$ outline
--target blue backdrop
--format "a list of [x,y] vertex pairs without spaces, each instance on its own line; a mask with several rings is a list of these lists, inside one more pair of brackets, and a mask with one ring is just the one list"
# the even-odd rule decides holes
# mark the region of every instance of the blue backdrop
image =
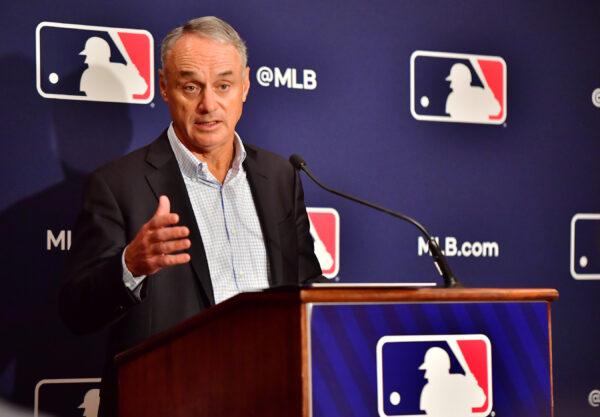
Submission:
[[[62,85],[74,94],[84,63],[67,41],[42,42],[40,58],[36,58],[36,26],[42,21],[147,30],[154,38],[154,86],[158,88],[159,43],[169,29],[195,16],[218,15],[231,23],[248,43],[252,86],[238,130],[244,140],[282,154],[300,153],[322,179],[334,186],[419,218],[445,246],[455,272],[467,286],[554,287],[561,293],[553,308],[554,373],[557,416],[597,416],[600,384],[600,305],[600,220],[590,215],[571,224],[575,214],[600,214],[599,171],[600,132],[600,3],[551,1],[358,1],[176,1],[171,4],[145,0],[95,2],[53,1],[10,2],[3,5],[0,43],[1,117],[2,132],[0,222],[6,241],[1,246],[3,290],[0,294],[0,396],[11,403],[64,415],[80,415],[81,394],[41,396],[35,405],[35,384],[44,379],[98,378],[103,352],[103,334],[80,338],[68,334],[56,316],[60,266],[68,247],[85,174],[109,160],[150,142],[169,124],[168,111],[158,96],[145,105],[44,98],[36,90],[36,63],[46,69],[48,59],[66,63],[60,74]],[[418,121],[411,113],[411,56],[416,50],[491,56],[506,63],[505,121],[500,124]],[[340,214],[340,282],[430,281],[438,279],[427,254],[419,251],[418,234],[412,227],[330,196],[304,181],[308,207],[334,207]],[[447,117],[444,108],[449,82],[416,64],[415,109]],[[296,73],[296,89],[291,81],[276,87],[268,73]],[[425,82],[433,85],[429,106],[423,105],[420,87]],[[473,86],[485,86],[485,80],[472,65]],[[469,61],[444,58],[446,73],[452,63]],[[268,67],[266,78],[258,79],[260,67]]]

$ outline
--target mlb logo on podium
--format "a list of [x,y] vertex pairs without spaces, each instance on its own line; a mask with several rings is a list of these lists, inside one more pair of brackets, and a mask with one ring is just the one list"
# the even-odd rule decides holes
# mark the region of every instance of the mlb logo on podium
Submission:
[[309,218],[311,235],[314,241],[314,250],[321,267],[323,276],[330,279],[336,277],[339,271],[339,262],[340,222],[338,212],[332,208],[314,208],[308,207],[307,211]]
[[154,72],[153,37],[148,31],[142,30],[50,22],[41,22],[36,29],[36,85],[38,93],[45,98],[91,101],[146,104],[154,99]]
[[426,121],[490,124],[503,124],[507,116],[507,72],[505,60],[498,56],[493,56],[425,51],[415,51],[411,56],[410,71],[411,93],[411,113],[415,119]]
[[410,417],[433,416],[487,417],[492,409],[492,385],[491,344],[487,336],[480,334],[461,335],[385,336],[379,339],[377,346],[377,378],[378,412],[380,417]]

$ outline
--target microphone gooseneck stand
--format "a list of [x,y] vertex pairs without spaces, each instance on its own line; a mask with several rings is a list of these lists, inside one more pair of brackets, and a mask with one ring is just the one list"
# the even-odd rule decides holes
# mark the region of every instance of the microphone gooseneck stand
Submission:
[[434,264],[442,277],[446,288],[462,287],[459,281],[453,273],[449,265],[436,240],[430,234],[424,226],[414,219],[406,215],[391,210],[326,186],[319,181],[311,172],[303,158],[296,154],[290,156],[289,160],[295,169],[303,171],[311,180],[324,190],[339,196],[374,209],[407,222],[415,226],[422,234],[426,238],[429,250],[432,256]]

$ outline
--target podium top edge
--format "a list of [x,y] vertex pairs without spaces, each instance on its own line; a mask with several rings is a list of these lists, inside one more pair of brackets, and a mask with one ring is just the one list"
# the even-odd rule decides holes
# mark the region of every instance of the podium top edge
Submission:
[[333,284],[328,287],[302,288],[300,296],[302,302],[395,302],[479,302],[510,301],[544,301],[551,302],[557,299],[559,295],[557,289],[543,288],[430,288],[426,287],[416,288],[400,288],[389,286],[383,286],[356,288],[343,287],[337,288]]

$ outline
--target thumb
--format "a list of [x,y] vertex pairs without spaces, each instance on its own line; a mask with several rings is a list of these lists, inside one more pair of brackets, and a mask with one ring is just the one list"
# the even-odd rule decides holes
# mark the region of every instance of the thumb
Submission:
[[163,195],[159,196],[159,201],[157,209],[155,215],[162,215],[170,213],[170,202],[168,197]]

